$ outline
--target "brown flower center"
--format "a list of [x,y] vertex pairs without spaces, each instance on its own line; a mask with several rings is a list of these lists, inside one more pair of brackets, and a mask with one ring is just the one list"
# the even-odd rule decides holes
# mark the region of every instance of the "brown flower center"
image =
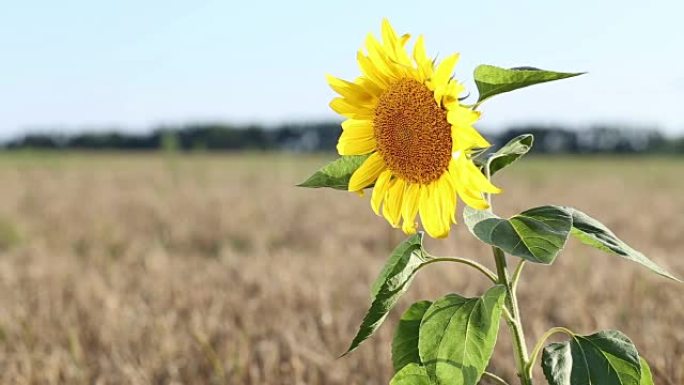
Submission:
[[425,184],[438,179],[448,167],[452,149],[451,126],[448,122],[446,113],[435,101],[433,92],[420,82],[413,79],[402,79],[391,85],[380,97],[374,112],[373,125],[378,149],[389,169],[396,175],[411,182]]

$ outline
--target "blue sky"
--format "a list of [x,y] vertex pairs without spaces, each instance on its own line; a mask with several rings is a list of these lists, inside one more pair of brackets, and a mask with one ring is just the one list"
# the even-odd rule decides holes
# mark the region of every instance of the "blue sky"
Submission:
[[257,122],[271,124],[287,121],[335,119],[327,105],[333,94],[326,85],[325,72],[351,79],[358,75],[355,56],[367,32],[379,33],[381,18],[388,17],[398,31],[425,35],[428,54],[462,53],[456,76],[472,88],[472,69],[481,63],[509,66],[527,65],[563,71],[589,71],[588,75],[502,95],[484,104],[482,126],[494,130],[519,122],[560,123],[579,126],[596,122],[619,123],[630,125],[651,124],[673,134],[684,134],[684,52],[681,48],[684,32],[680,19],[684,12],[684,2],[590,1],[559,2],[541,1],[336,1],[105,1],[65,0],[60,2],[25,0],[4,4],[0,19],[0,137],[38,129],[80,130],[89,127],[123,127],[130,130],[145,130],[156,124],[201,121]]

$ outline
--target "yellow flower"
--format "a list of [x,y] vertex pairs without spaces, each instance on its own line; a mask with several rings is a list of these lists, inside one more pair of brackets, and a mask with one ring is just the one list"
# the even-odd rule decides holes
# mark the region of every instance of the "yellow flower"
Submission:
[[401,227],[406,234],[416,232],[415,218],[419,213],[424,230],[434,238],[446,237],[455,218],[457,195],[468,205],[477,209],[487,209],[488,205],[482,193],[499,193],[499,189],[493,186],[468,157],[472,149],[490,147],[489,143],[472,127],[479,118],[479,113],[461,105],[458,98],[465,88],[453,78],[452,73],[459,58],[458,54],[451,55],[438,64],[426,55],[422,35],[415,41],[412,59],[404,48],[410,35],[398,36],[387,20],[382,21],[382,43],[369,33],[365,42],[367,54],[359,51],[357,57],[362,75],[352,82],[328,76],[329,85],[342,97],[334,98],[330,104],[331,108],[348,119],[342,123],[343,131],[336,146],[340,155],[370,155],[351,177],[348,190],[359,192],[374,183],[371,205],[376,214],[384,216],[393,227]]

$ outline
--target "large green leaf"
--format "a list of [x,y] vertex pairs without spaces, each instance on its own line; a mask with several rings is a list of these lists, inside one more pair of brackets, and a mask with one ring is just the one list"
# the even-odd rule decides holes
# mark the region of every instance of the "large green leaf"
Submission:
[[584,385],[588,384],[613,385],[640,385],[641,375],[641,367],[637,350],[627,336],[616,330],[609,330],[600,332],[587,336],[573,335],[570,341],[549,344],[544,348],[542,356],[542,367],[547,380],[550,385]]
[[407,365],[397,372],[391,380],[389,385],[431,385],[433,384],[428,376],[425,368],[415,363],[412,363]]
[[472,234],[485,243],[498,247],[505,252],[532,262],[546,264],[552,263],[565,244],[572,226],[572,218],[563,208],[555,206],[542,206],[522,212],[508,219],[501,219],[489,211],[479,210],[467,207],[463,210],[464,221]]
[[499,94],[541,83],[573,77],[584,73],[568,73],[547,71],[531,67],[522,67],[507,69],[490,65],[479,65],[474,72],[474,79],[479,92],[478,104],[491,97]]
[[414,363],[421,364],[418,349],[419,330],[421,322],[426,311],[431,306],[432,302],[428,301],[419,301],[410,306],[408,310],[402,315],[392,342],[392,359],[394,370],[398,371],[402,368],[410,363]]
[[652,374],[650,367],[647,362],[643,357],[640,357],[641,376],[640,381],[640,385],[654,385],[653,381]]
[[641,253],[635,250],[618,238],[615,234],[599,221],[576,209],[565,206],[565,210],[572,215],[573,228],[571,234],[585,244],[643,265],[656,273],[662,276],[681,282],[681,281],[666,270],[656,264]]
[[455,294],[450,294],[435,301],[423,316],[419,334],[419,354],[429,376],[438,385],[476,385],[489,362],[497,337],[501,313],[506,291],[504,286],[496,285],[487,291],[481,298],[465,298]]
[[373,286],[372,293],[372,303],[360,326],[359,330],[345,354],[350,352],[357,348],[359,344],[372,335],[382,323],[401,296],[408,288],[416,272],[428,257],[424,255],[422,246],[423,234],[419,233],[410,237],[403,242],[394,250]]
[[343,156],[331,162],[316,172],[305,181],[296,186],[302,187],[317,188],[325,187],[342,190],[347,190],[349,181],[352,175],[363,163],[367,159],[369,155],[356,155],[352,156]]

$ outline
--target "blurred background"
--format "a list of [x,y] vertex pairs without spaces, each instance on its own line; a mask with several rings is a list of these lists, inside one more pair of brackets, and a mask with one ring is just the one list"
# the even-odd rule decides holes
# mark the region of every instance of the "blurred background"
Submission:
[[[533,154],[495,177],[505,191],[494,203],[502,216],[547,203],[573,205],[603,221],[623,239],[680,277],[684,276],[681,235],[684,228],[684,53],[680,50],[682,2],[581,1],[565,4],[538,1],[469,3],[439,1],[420,3],[350,1],[337,4],[321,2],[147,1],[89,2],[81,0],[54,2],[28,0],[5,5],[0,15],[0,357],[0,382],[10,384],[386,384],[391,377],[390,340],[399,315],[413,300],[434,298],[453,291],[469,296],[480,295],[487,282],[455,266],[426,268],[379,333],[348,357],[337,359],[353,337],[369,303],[369,287],[388,254],[404,236],[371,212],[367,198],[341,192],[299,189],[294,186],[334,157],[340,119],[327,106],[333,95],[325,80],[326,72],[350,80],[358,75],[355,56],[368,32],[379,34],[381,18],[388,17],[399,33],[425,34],[428,54],[443,57],[457,50],[462,55],[456,74],[476,97],[471,71],[480,63],[511,67],[528,65],[558,71],[588,71],[588,75],[516,91],[486,102],[479,127],[496,146],[523,132],[536,134]],[[601,329],[620,329],[632,338],[653,369],[657,384],[684,384],[684,288],[622,260],[571,243],[553,266],[528,266],[519,291],[529,342],[558,324],[586,334]],[[487,248],[473,241],[460,224],[448,240],[427,242],[433,253],[469,256],[492,267]],[[515,383],[508,332],[504,328],[490,370]]]

